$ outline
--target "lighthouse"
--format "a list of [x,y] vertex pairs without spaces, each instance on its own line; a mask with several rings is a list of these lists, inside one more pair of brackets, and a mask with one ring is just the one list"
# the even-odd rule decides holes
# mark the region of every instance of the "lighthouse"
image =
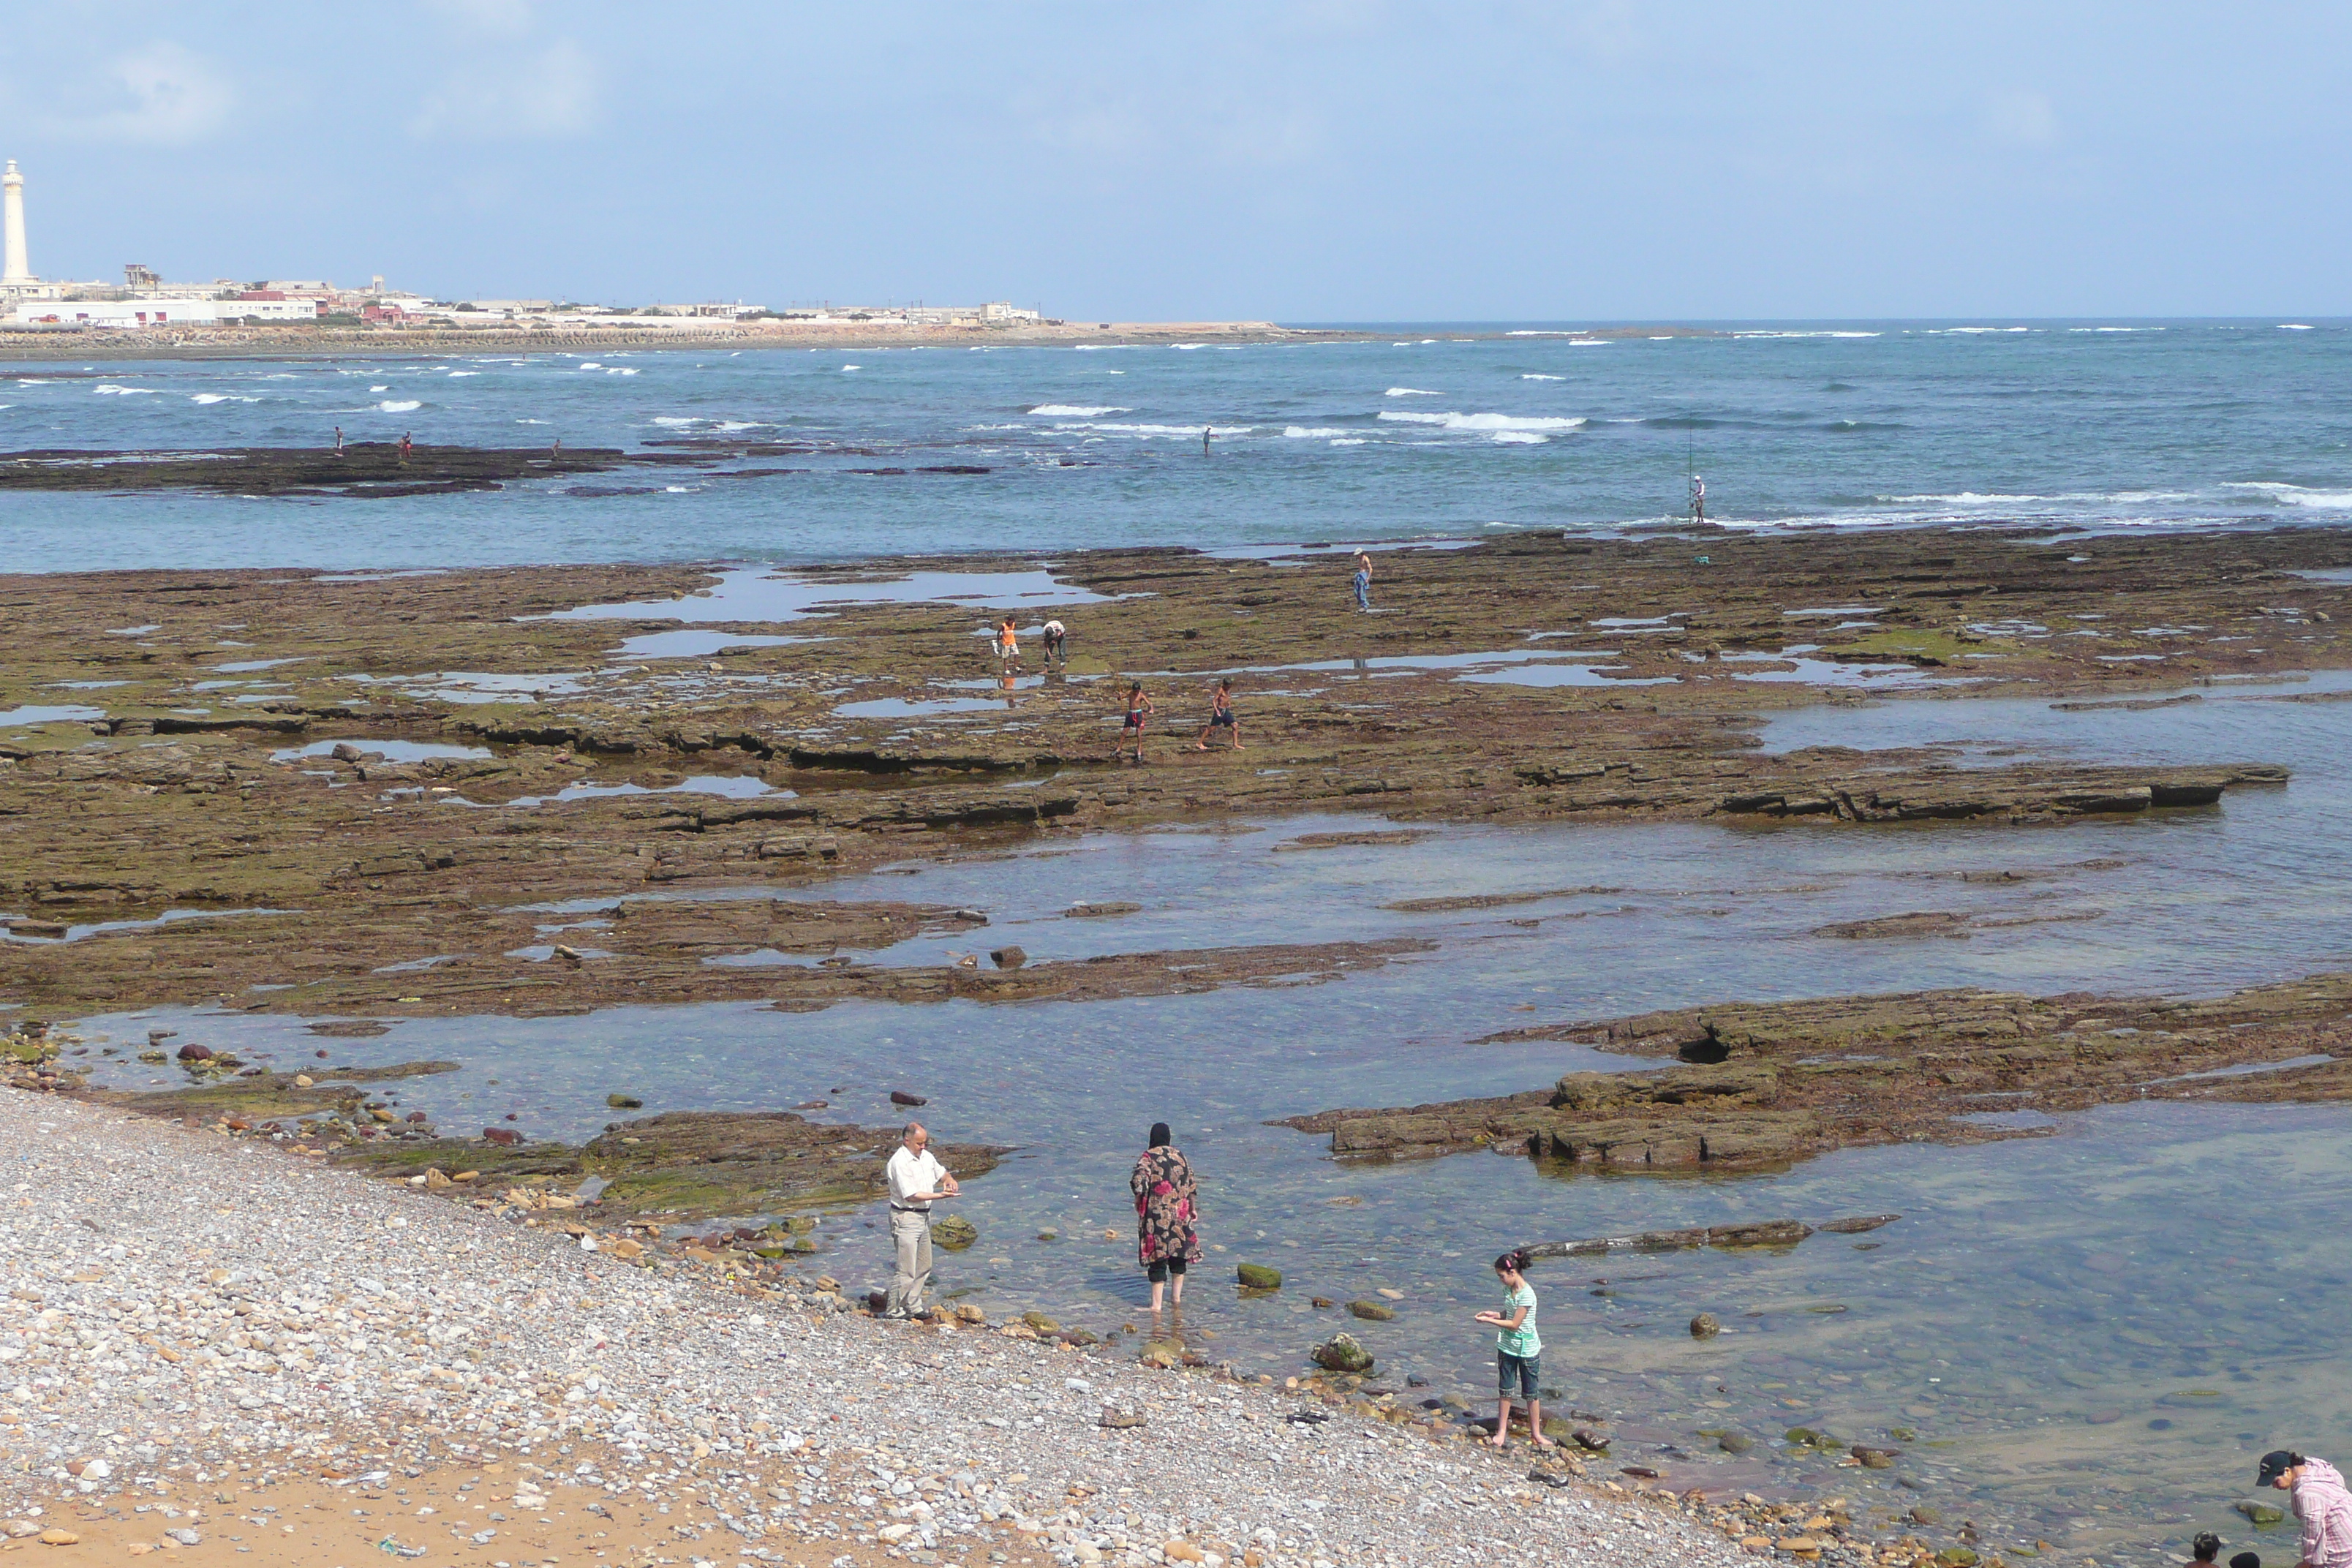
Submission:
[[5,196],[5,216],[0,218],[0,226],[5,228],[5,265],[0,265],[0,285],[27,284],[36,281],[28,264],[23,195],[24,180],[14,160],[8,160],[4,175],[0,175],[0,196]]

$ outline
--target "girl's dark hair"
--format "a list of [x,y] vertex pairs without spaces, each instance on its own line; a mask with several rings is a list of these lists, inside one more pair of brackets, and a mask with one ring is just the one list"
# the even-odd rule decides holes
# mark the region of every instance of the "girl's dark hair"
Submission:
[[1527,1254],[1522,1250],[1515,1249],[1505,1253],[1495,1260],[1494,1268],[1498,1273],[1504,1271],[1523,1272],[1528,1261]]
[[1172,1134],[1168,1123],[1162,1122],[1155,1122],[1150,1129],[1148,1142],[1148,1147],[1155,1148],[1167,1146],[1172,1143]]
[[2217,1534],[2209,1531],[2197,1534],[2192,1542],[2192,1555],[2196,1561],[2209,1563],[2216,1560],[2221,1542]]

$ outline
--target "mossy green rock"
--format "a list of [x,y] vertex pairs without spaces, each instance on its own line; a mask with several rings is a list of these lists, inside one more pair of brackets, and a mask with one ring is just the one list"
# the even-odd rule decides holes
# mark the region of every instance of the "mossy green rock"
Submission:
[[1049,1334],[1060,1331],[1060,1326],[1057,1321],[1044,1312],[1032,1310],[1023,1313],[1021,1321],[1034,1331]]
[[1317,1364],[1331,1371],[1348,1373],[1368,1373],[1375,1363],[1374,1357],[1349,1334],[1342,1332],[1312,1351],[1311,1358]]
[[1935,1560],[1939,1568],[1975,1568],[1980,1561],[1979,1554],[1969,1548],[1963,1546],[1952,1546],[1937,1552]]
[[969,1219],[958,1215],[951,1215],[933,1220],[931,1231],[934,1245],[950,1251],[962,1251],[973,1246],[979,1238],[979,1228]]
[[1360,1320],[1380,1321],[1392,1321],[1396,1315],[1394,1310],[1383,1303],[1369,1300],[1356,1300],[1347,1304],[1349,1313]]
[[641,1098],[632,1095],[615,1092],[607,1096],[606,1103],[609,1108],[617,1109],[641,1109],[644,1103]]
[[2279,1506],[2263,1501],[2249,1500],[2235,1504],[2236,1510],[2245,1517],[2257,1528],[2270,1528],[2282,1522],[2285,1517],[2284,1510]]
[[1238,1266],[1237,1278],[1241,1288],[1255,1290],[1275,1290],[1282,1287],[1283,1276],[1278,1269],[1262,1265],[1244,1263]]

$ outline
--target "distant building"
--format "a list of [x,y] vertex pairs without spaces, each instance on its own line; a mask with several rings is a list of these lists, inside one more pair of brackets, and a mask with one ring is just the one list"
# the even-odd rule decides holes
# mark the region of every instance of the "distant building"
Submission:
[[239,300],[134,297],[126,299],[20,300],[14,303],[10,320],[19,326],[41,325],[128,330],[165,327],[236,325],[249,321],[314,322],[322,312],[317,301],[307,300]]

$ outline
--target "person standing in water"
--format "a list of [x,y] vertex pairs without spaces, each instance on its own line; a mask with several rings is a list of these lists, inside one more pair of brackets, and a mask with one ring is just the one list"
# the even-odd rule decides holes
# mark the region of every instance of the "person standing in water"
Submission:
[[334,427],[334,455],[340,457],[345,454],[345,439],[342,427],[339,425]]
[[1370,612],[1370,591],[1371,577],[1371,563],[1368,553],[1360,550],[1354,557],[1355,569],[1352,583],[1359,612]]
[[1066,625],[1056,618],[1045,623],[1042,629],[1045,660],[1049,668],[1058,663],[1066,668],[1067,635]]
[[1541,1342],[1534,1322],[1538,1299],[1522,1274],[1528,1258],[1523,1251],[1512,1250],[1495,1259],[1494,1269],[1506,1292],[1505,1310],[1478,1312],[1475,1321],[1496,1327],[1499,1403],[1497,1424],[1490,1443],[1498,1449],[1507,1447],[1515,1392],[1526,1405],[1532,1442],[1540,1449],[1555,1446],[1543,1433],[1539,1384]]
[[1129,1177],[1139,1221],[1138,1242],[1139,1265],[1145,1268],[1151,1289],[1150,1310],[1156,1315],[1161,1310],[1163,1292],[1172,1288],[1173,1304],[1180,1313],[1185,1275],[1190,1263],[1199,1261],[1202,1255],[1196,1229],[1197,1183],[1184,1156],[1172,1144],[1172,1134],[1167,1123],[1155,1123],[1150,1131],[1147,1151],[1139,1157]]
[[1000,624],[996,631],[995,650],[1000,660],[1001,672],[1009,676],[1018,671],[1020,653],[1014,619],[1008,616]]
[[1706,487],[1703,478],[1694,474],[1690,479],[1691,497],[1691,514],[1694,521],[1706,521],[1705,513]]
[[1204,457],[1209,455],[1211,447],[1211,427],[1204,425],[1202,435],[1202,448]]

